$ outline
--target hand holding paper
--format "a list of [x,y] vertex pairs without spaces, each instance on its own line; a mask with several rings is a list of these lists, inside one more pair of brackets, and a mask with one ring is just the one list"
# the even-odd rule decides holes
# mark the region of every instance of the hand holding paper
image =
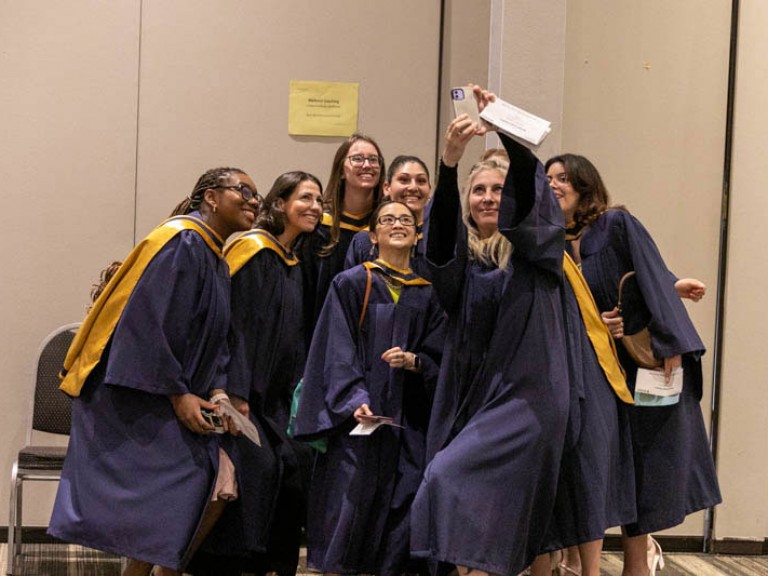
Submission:
[[258,446],[261,447],[259,431],[250,420],[244,416],[227,400],[222,400],[216,405],[222,415],[229,417],[240,432]]
[[359,424],[351,431],[349,435],[354,436],[365,436],[371,434],[380,427],[385,425],[403,429],[404,427],[395,423],[391,417],[381,416],[370,414],[357,417]]

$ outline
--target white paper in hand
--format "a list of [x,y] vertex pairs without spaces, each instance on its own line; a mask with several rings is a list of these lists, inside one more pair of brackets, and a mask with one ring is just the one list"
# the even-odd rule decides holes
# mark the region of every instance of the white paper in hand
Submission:
[[223,401],[218,404],[220,409],[220,413],[230,417],[239,431],[245,436],[258,446],[261,447],[259,431],[250,420],[239,412],[230,402]]
[[384,425],[399,428],[405,428],[398,424],[394,423],[391,417],[372,415],[361,415],[360,417],[363,421],[350,431],[349,436],[366,436],[372,434],[375,430]]
[[551,123],[505,101],[498,99],[486,106],[480,115],[482,119],[495,126],[502,132],[516,139],[525,145],[539,146],[551,131]]
[[682,392],[683,386],[683,367],[677,367],[672,372],[672,376],[670,382],[666,382],[663,370],[656,370],[638,369],[635,386],[635,392],[640,393],[663,397],[678,395]]

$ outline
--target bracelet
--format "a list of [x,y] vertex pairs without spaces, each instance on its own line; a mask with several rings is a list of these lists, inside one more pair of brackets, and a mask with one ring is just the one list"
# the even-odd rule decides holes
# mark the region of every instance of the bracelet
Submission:
[[229,400],[229,396],[227,394],[223,393],[217,393],[208,400],[212,403],[217,403],[223,400]]

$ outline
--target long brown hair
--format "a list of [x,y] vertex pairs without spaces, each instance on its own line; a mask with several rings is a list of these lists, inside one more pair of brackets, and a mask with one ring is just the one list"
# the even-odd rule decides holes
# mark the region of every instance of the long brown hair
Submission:
[[549,159],[545,165],[545,173],[555,162],[563,165],[568,181],[579,196],[574,218],[576,225],[580,227],[587,226],[608,209],[616,209],[627,210],[623,205],[610,206],[610,196],[598,170],[586,157],[577,154],[565,153]]
[[254,227],[263,229],[277,237],[285,231],[285,213],[277,207],[277,200],[282,198],[285,202],[302,182],[310,181],[317,185],[321,193],[323,189],[319,180],[312,174],[302,171],[291,171],[278,176],[266,197]]
[[354,143],[360,141],[368,142],[376,148],[379,159],[379,179],[374,189],[373,208],[375,209],[380,203],[383,196],[383,186],[385,179],[385,163],[380,147],[374,139],[361,133],[355,133],[340,145],[335,154],[327,186],[323,196],[324,209],[332,214],[332,222],[329,241],[320,251],[320,256],[326,256],[332,252],[339,240],[340,221],[342,210],[346,183],[343,177],[344,171],[344,166],[349,150]]

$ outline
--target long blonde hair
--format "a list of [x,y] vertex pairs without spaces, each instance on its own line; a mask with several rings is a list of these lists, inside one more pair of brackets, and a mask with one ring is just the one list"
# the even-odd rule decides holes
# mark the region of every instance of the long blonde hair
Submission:
[[500,269],[506,268],[513,250],[511,242],[497,230],[487,239],[481,238],[476,224],[471,216],[469,205],[469,198],[474,178],[483,171],[494,170],[501,172],[505,178],[509,168],[509,163],[496,156],[478,162],[472,167],[461,194],[462,218],[467,228],[468,234],[468,246],[470,258],[487,264],[491,264]]

